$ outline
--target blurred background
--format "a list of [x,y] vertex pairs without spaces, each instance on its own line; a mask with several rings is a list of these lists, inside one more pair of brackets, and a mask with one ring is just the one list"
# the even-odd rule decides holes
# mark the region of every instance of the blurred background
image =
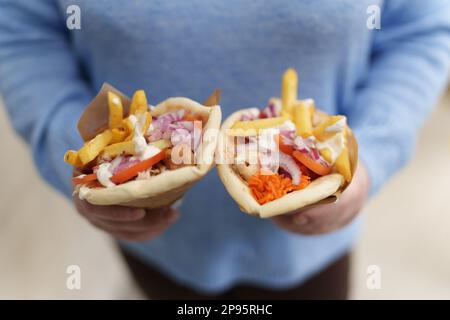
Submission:
[[[0,151],[0,177],[3,182],[0,186],[0,299],[51,299],[91,299],[142,298],[141,294],[130,279],[126,269],[115,250],[114,242],[106,235],[92,227],[75,213],[69,202],[51,189],[39,178],[33,166],[29,151],[23,142],[14,134],[0,101]],[[354,250],[352,273],[352,299],[450,299],[450,90],[441,100],[421,132],[414,158],[405,169],[394,177],[376,197],[371,200],[364,213],[365,219],[364,229]],[[78,265],[81,269],[81,290],[70,290],[66,288],[67,268],[71,265]],[[381,288],[371,291],[366,284],[368,277],[367,270],[370,265],[377,265],[381,273]]]

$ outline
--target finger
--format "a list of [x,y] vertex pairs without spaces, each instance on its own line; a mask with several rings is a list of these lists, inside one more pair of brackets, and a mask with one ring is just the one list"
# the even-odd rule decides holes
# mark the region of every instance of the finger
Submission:
[[284,227],[293,224],[299,226],[303,226],[309,223],[314,220],[316,220],[325,215],[332,210],[336,210],[337,202],[331,204],[326,204],[306,209],[301,209],[293,213],[289,214],[285,214],[272,218],[276,223]]
[[298,234],[309,235],[313,235],[325,233],[330,231],[327,220],[316,217],[312,217],[308,215],[303,213],[299,213],[287,215],[283,215],[276,217],[272,219],[277,225],[291,232]]
[[340,201],[336,201],[336,202],[329,204],[323,204],[302,210],[294,214],[293,215],[293,221],[295,222],[299,222],[301,225],[301,221],[302,221],[304,216],[310,218],[311,220],[319,218],[326,216],[331,212],[338,212],[340,211],[342,206],[342,202]]
[[[301,215],[294,217],[294,221],[292,229],[296,232],[305,235],[318,235],[332,232],[337,230],[341,228],[349,223],[353,220],[352,216],[343,215],[338,212],[334,212],[329,214],[321,216],[312,216]],[[332,214],[336,214],[338,216],[329,216]]]
[[94,219],[99,226],[103,229],[113,232],[118,232],[122,231],[131,232],[142,232],[154,230],[164,229],[177,220],[179,216],[179,212],[174,209],[169,209],[159,212],[147,213],[143,219],[136,221],[130,221],[126,222],[122,221],[113,221],[98,219]]
[[276,216],[272,218],[272,221],[276,223],[278,225],[284,228],[287,228],[292,226],[293,224],[293,219],[294,215],[290,215],[284,214],[285,215]]
[[305,222],[300,225],[292,222],[292,217],[289,219],[285,218],[281,219],[273,219],[274,223],[284,229],[288,231],[296,234],[309,235],[316,235],[328,232],[327,231],[323,224],[318,223],[305,218]]
[[178,217],[178,213],[173,213],[169,216],[177,218],[171,218],[158,226],[156,226],[144,231],[133,231],[118,229],[120,230],[108,231],[110,235],[117,239],[128,241],[147,241],[155,238],[164,232],[170,224],[172,224]]
[[136,221],[142,219],[145,215],[145,210],[140,208],[136,208],[121,206],[107,206],[93,205],[84,200],[74,200],[75,205],[80,213],[87,218],[91,217],[92,218],[105,220],[116,221]]
[[292,219],[294,224],[301,228],[303,232],[308,232],[308,234],[321,234],[327,232],[332,232],[349,224],[358,212],[359,208],[352,210],[346,206],[344,202],[342,202],[329,205],[318,206],[318,207],[309,209],[294,215]]

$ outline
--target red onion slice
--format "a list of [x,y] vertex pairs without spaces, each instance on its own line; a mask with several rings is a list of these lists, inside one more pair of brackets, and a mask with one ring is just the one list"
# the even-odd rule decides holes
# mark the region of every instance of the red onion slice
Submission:
[[318,160],[320,159],[320,155],[318,151],[316,151],[318,150],[314,148],[310,150],[312,151],[311,152],[313,156],[313,159],[317,161]]
[[162,131],[158,128],[155,128],[155,129],[151,131],[151,133],[149,137],[149,142],[153,142],[162,139],[163,135]]
[[179,144],[184,144],[191,145],[191,136],[188,130],[180,128],[179,129],[175,129],[171,134],[171,135],[170,139],[172,144],[175,146]]
[[192,150],[195,152],[197,149],[201,141],[202,135],[202,124],[200,121],[196,121],[193,123],[194,129],[193,127],[192,138]]
[[177,123],[179,126],[189,131],[190,132],[192,132],[194,129],[194,123],[191,121],[181,121]]
[[280,151],[279,158],[279,164],[280,168],[281,168],[287,172],[288,172],[292,179],[292,184],[296,185],[300,184],[301,178],[302,173],[300,168],[292,157],[281,152]]
[[261,110],[259,117],[260,118],[269,118],[276,117],[279,115],[279,111],[275,103],[272,102],[268,104],[268,106]]

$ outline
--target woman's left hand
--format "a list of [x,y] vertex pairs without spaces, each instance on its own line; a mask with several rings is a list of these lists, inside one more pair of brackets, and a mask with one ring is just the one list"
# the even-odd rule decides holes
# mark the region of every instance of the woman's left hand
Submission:
[[279,226],[294,233],[308,235],[316,235],[331,232],[340,228],[352,221],[362,208],[367,198],[370,185],[369,179],[366,168],[360,163],[356,171],[352,182],[339,198],[337,202],[330,204],[321,205],[307,209],[301,210],[293,214],[277,216],[271,219]]

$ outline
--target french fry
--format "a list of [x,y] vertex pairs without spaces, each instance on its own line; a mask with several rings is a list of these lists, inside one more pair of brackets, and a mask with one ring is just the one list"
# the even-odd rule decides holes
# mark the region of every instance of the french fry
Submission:
[[333,158],[331,150],[328,148],[324,148],[319,150],[320,155],[329,163],[332,164],[334,159]]
[[134,125],[128,116],[127,118],[123,119],[123,120],[121,125],[127,133],[125,138],[124,141],[129,141],[132,139],[134,131]]
[[121,100],[119,96],[113,92],[109,90],[107,96],[108,96],[109,118],[109,129],[113,129],[119,126],[121,123],[123,119],[123,108]]
[[335,115],[337,116],[331,116],[321,123],[313,130],[313,134],[318,140],[322,141],[326,140],[330,138],[335,134],[338,132],[326,130],[328,128],[333,125],[345,118],[346,117],[339,115]]
[[79,158],[77,151],[72,150],[68,150],[65,154],[64,157],[64,161],[69,164],[73,166],[78,167],[82,166],[82,164]]
[[[350,159],[348,145],[348,136],[345,128],[343,132],[336,133],[327,141],[325,145],[319,146],[319,151],[322,157],[329,163],[334,165],[338,173],[344,176],[345,180],[350,183],[352,175]],[[333,152],[332,150],[340,150],[338,154]]]
[[108,129],[101,133],[91,140],[85,143],[83,147],[78,151],[78,155],[83,166],[84,165],[95,159],[112,140],[112,132]]
[[130,114],[137,115],[146,111],[148,111],[148,104],[146,96],[144,90],[137,90],[133,95],[130,106]]
[[130,135],[133,131],[134,128],[132,123],[131,122],[128,117],[123,119],[117,127],[111,130],[112,134],[112,139],[110,143],[113,144],[121,142],[126,140]]
[[111,157],[115,157],[124,153],[132,155],[134,155],[135,151],[135,147],[133,142],[131,141],[122,141],[124,142],[115,143],[108,146],[104,148],[103,153],[103,154],[107,155]]
[[143,134],[145,134],[150,126],[152,122],[152,117],[150,113],[151,112],[146,112],[145,119],[145,124],[143,130]]
[[349,157],[348,149],[346,146],[338,157],[337,157],[335,165],[337,170],[340,174],[344,176],[345,180],[350,183],[352,176],[351,167]]
[[[112,158],[120,155],[123,154],[135,155],[135,146],[133,141],[125,141],[113,144],[112,144],[104,148],[103,153],[103,154],[107,155]],[[171,141],[162,139],[149,143],[149,145],[156,147],[160,149],[164,149],[170,147],[171,145]]]
[[301,100],[299,101],[305,104],[309,107],[311,116],[311,121],[313,121],[315,110],[315,101],[312,99],[304,99],[306,100]]
[[243,129],[240,128],[236,129],[227,129],[226,133],[228,136],[241,137],[257,136],[259,132],[259,130],[253,129]]
[[125,129],[128,133],[132,132],[134,130],[134,126],[130,120],[128,116],[127,118],[123,119],[122,124],[121,122],[121,127]]
[[313,112],[312,107],[301,100],[298,104],[294,105],[293,110],[294,118],[294,122],[296,126],[297,135],[298,135],[304,138],[307,138],[311,136],[313,131],[312,126],[312,116]]
[[287,119],[288,120],[293,121],[293,119],[294,119],[292,114],[287,112],[288,111],[282,110],[281,111],[281,116]]
[[112,133],[112,137],[111,144],[113,144],[121,142],[125,140],[129,134],[129,130],[126,129],[121,127],[119,127],[111,130]]
[[285,113],[292,114],[292,108],[294,104],[297,99],[298,89],[298,77],[297,72],[292,68],[288,68],[284,74],[282,80],[281,97],[282,105],[282,109]]
[[163,149],[169,148],[172,145],[170,141],[168,140],[160,139],[162,140],[158,140],[150,143],[148,144],[158,148],[162,150]]
[[[152,121],[152,117],[149,111],[146,112],[137,116],[138,118],[138,122],[141,126],[142,124],[142,118],[140,117],[145,117],[145,121],[143,125],[143,127],[141,127],[141,134],[145,134],[150,126]],[[136,130],[136,126],[135,128],[132,123],[128,118],[128,123],[131,128],[132,128],[130,133],[126,138],[125,140],[128,141],[132,139],[134,134],[134,130]]]
[[265,129],[274,127],[282,124],[286,121],[286,117],[276,117],[274,118],[268,118],[255,120],[245,121],[237,121],[232,127],[232,129],[245,129],[243,130],[254,129],[256,130],[261,129]]

